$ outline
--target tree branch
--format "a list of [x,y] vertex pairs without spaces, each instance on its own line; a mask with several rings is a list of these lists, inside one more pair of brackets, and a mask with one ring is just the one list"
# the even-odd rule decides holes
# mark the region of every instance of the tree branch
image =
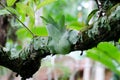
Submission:
[[120,37],[120,15],[119,16],[120,10],[120,6],[119,6],[110,14],[112,15],[102,17],[97,20],[99,21],[97,21],[92,25],[85,29],[79,32],[81,33],[79,35],[81,36],[77,43],[73,46],[73,50],[86,50],[96,46],[99,42],[106,41],[118,41],[118,40]]
[[[35,42],[32,42],[29,47],[25,48],[20,52],[18,57],[17,58],[11,57],[11,53],[9,50],[8,52],[4,51],[2,47],[0,47],[0,65],[1,65],[10,69],[18,74],[20,74],[20,75],[23,79],[24,80],[27,78],[33,77],[32,76],[39,68],[41,64],[40,63],[42,62],[40,62],[42,58],[47,57],[45,56],[50,55],[49,51],[46,46],[38,47],[40,48],[35,48],[34,43]],[[40,39],[42,38],[40,37],[39,37]],[[36,39],[38,39],[37,37]]]
[[[2,47],[0,47],[0,65],[1,65],[8,68],[21,75],[22,78],[23,76],[23,80],[27,78],[32,77],[33,74],[39,69],[40,65],[40,60],[46,56],[50,54],[51,54],[48,45],[46,43],[49,41],[47,39],[44,40],[47,40],[46,42],[40,37],[36,37],[34,41],[33,39],[33,42],[31,42],[30,46],[24,49],[20,52],[18,57],[16,58],[14,58],[10,57],[10,54],[12,53],[4,51]],[[120,6],[118,6],[111,14],[107,16],[101,17],[92,25],[80,31],[78,35],[79,37],[79,38],[76,44],[72,45],[71,46],[71,50],[69,51],[78,50],[86,50],[96,46],[99,42],[106,41],[110,41],[112,40],[117,41],[120,37]],[[38,42],[37,41],[39,41],[41,42],[36,43]],[[41,44],[37,44],[39,43],[40,43]],[[38,47],[35,46],[37,45]]]

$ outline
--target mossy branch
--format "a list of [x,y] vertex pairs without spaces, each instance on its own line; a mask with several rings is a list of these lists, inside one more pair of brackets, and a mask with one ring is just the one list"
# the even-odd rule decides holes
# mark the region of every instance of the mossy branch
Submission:
[[[94,24],[90,26],[85,29],[81,30],[78,35],[79,37],[78,41],[73,45],[71,45],[71,50],[69,51],[78,50],[86,50],[96,46],[99,42],[106,41],[118,41],[118,40],[120,37],[120,6],[117,7],[117,8],[113,10],[113,11],[110,15],[104,16],[98,19]],[[20,55],[16,58],[9,58],[11,57],[7,54],[11,53],[9,52],[4,51],[2,47],[0,47],[0,65],[1,65],[8,68],[21,75],[22,78],[23,76],[23,80],[27,78],[32,77],[33,74],[39,69],[40,65],[40,60],[46,56],[54,53],[50,53],[50,51],[47,44],[41,45],[43,44],[37,44],[40,45],[37,49],[34,45],[34,42],[32,42],[29,47],[28,47],[19,53]],[[39,41],[40,37],[36,37],[34,41]]]

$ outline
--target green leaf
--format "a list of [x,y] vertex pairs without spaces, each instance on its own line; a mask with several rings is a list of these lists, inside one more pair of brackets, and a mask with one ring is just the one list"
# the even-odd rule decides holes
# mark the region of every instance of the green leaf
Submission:
[[31,17],[29,17],[29,22],[28,26],[30,27],[34,27],[35,23],[35,18]]
[[[31,27],[30,29],[33,33],[34,34],[38,36],[47,36],[48,34],[46,29],[47,28],[43,26],[39,26],[37,27]],[[25,28],[22,28],[18,29],[16,33],[19,40],[20,39],[21,40],[27,38],[32,38],[32,36]]]
[[37,9],[38,9],[51,3],[56,1],[58,0],[44,0],[44,1],[37,5]]
[[48,14],[48,19],[49,23],[54,25],[57,24],[55,20],[52,18],[54,17],[52,17],[49,15]]
[[109,56],[114,59],[118,62],[119,62],[120,65],[120,52],[117,47],[116,48],[113,44],[106,42],[100,42],[102,43],[98,44],[97,48],[104,52]]
[[120,39],[118,41],[120,44]]
[[61,17],[58,23],[59,27],[58,25],[59,30],[63,31],[66,30],[65,21],[65,16],[64,15],[62,16]]
[[17,9],[20,14],[23,15],[27,15],[33,18],[33,20],[35,16],[33,15],[35,14],[33,8],[30,6],[24,4],[20,2],[16,4]]
[[67,28],[79,30],[83,28],[85,25],[85,23],[84,22],[80,22],[74,21],[70,23],[67,27]]
[[[118,70],[117,69],[119,64],[114,62],[114,60],[104,52],[99,50],[100,49],[94,48],[87,51],[87,57],[88,57],[92,59],[100,62],[106,66],[106,67],[110,69],[114,72],[118,74],[120,74],[120,71]],[[116,64],[117,64],[117,65],[116,66]]]
[[89,22],[91,19],[95,14],[98,10],[99,9],[96,9],[92,11],[88,16],[86,22],[87,26],[89,23]]
[[42,19],[48,23],[49,22],[45,17],[41,16],[40,16]]
[[87,56],[95,60],[100,62],[109,67],[110,65],[110,68],[114,69],[115,67],[113,63],[111,58],[110,58],[102,52],[97,49],[98,48],[94,48],[92,49],[87,51]]
[[16,11],[17,10],[11,7],[6,7],[7,12],[8,10],[13,14],[17,15],[18,17],[19,13]]
[[59,25],[63,27],[64,25],[65,27],[65,16],[62,16],[59,21]]
[[36,35],[41,36],[48,36],[47,30],[45,26],[39,26],[35,27],[29,29]]
[[18,29],[16,32],[17,38],[20,40],[24,40],[26,38],[32,38],[31,34],[24,28],[20,28],[22,29]]
[[0,15],[3,15],[10,14],[6,9],[2,9],[1,11],[0,9]]
[[7,5],[10,6],[15,5],[13,4],[17,1],[15,0],[7,0]]

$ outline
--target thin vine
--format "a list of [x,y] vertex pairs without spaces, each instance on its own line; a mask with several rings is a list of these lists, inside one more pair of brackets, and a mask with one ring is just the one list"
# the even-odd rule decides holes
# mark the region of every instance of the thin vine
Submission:
[[28,30],[33,37],[34,39],[35,36],[33,32],[23,23],[20,19],[9,10],[7,9],[5,5],[3,5],[0,1],[0,5],[4,8],[6,8],[7,11],[11,13],[10,14],[18,20],[23,26],[24,27]]

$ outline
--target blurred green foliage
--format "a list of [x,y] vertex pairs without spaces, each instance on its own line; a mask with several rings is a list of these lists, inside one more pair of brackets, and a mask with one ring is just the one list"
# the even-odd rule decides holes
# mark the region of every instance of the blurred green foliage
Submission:
[[90,49],[87,51],[87,57],[91,58],[92,59],[100,62],[106,66],[108,68],[117,74],[120,75],[120,50],[111,43],[107,42],[102,42],[98,44],[97,47]]
[[[87,8],[83,7],[85,6],[81,4],[86,3],[89,1],[87,0],[82,1],[84,0],[59,0],[49,5],[44,7],[43,10],[44,8],[43,12],[43,16],[47,16],[46,17],[49,15],[53,17],[54,19],[58,21],[63,14],[65,17],[65,19],[67,27],[68,28],[80,30],[82,26],[83,28],[85,25],[85,20],[87,19],[85,19],[88,13],[88,12]],[[81,9],[79,12],[78,7],[81,7]],[[79,18],[82,18],[82,21],[79,21]]]

